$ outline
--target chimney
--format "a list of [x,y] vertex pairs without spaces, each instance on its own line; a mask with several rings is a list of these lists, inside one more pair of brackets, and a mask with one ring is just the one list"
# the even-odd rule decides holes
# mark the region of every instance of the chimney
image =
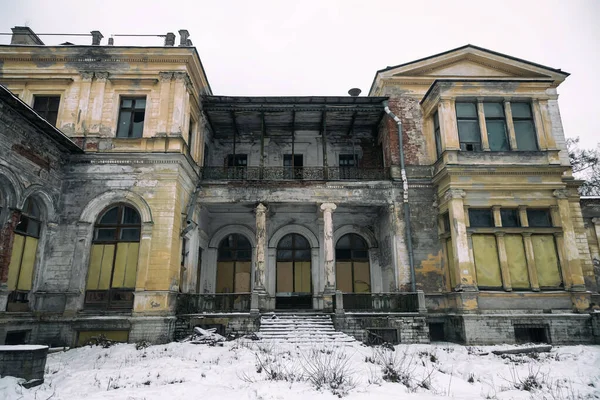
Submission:
[[11,28],[12,32],[13,32],[11,40],[11,45],[45,45],[36,34],[28,27],[18,26],[13,27],[15,28]]
[[357,88],[353,88],[348,91],[348,94],[353,97],[358,97],[360,95],[361,91],[361,89]]
[[92,39],[92,45],[96,46],[100,45],[100,43],[103,37],[104,37],[101,33],[100,31],[91,31]]
[[108,44],[109,46],[113,46],[114,44],[114,39],[115,38],[111,37],[108,40]]
[[187,46],[189,36],[190,36],[188,31],[184,29],[178,31],[180,35],[180,42],[179,47],[183,47]]
[[165,46],[173,47],[175,43],[175,34],[171,32],[168,32],[165,37],[164,47]]

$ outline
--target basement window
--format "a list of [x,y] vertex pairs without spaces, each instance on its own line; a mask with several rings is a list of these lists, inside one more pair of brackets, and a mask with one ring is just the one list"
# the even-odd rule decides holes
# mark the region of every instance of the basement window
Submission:
[[381,345],[385,343],[396,344],[400,343],[398,336],[398,330],[394,328],[367,328],[367,345]]
[[58,111],[60,102],[60,96],[34,96],[33,109],[43,118],[49,123],[56,126],[57,120]]
[[478,119],[477,105],[474,103],[468,103],[456,102],[456,112],[460,145],[461,150],[466,151],[481,151],[480,129]]
[[550,343],[549,329],[548,325],[542,324],[537,325],[535,324],[515,324],[514,326],[515,340],[517,344],[532,343]]
[[121,99],[119,115],[119,120],[117,130],[117,138],[142,138],[143,127],[145,118],[146,98],[145,96],[143,97],[129,97]]
[[26,344],[27,342],[27,338],[30,331],[26,330],[22,330],[20,331],[10,331],[6,333],[5,342],[6,345],[19,345]]
[[433,323],[429,323],[429,330],[430,340],[431,342],[435,342],[446,341],[444,330],[444,323],[442,322],[437,322]]

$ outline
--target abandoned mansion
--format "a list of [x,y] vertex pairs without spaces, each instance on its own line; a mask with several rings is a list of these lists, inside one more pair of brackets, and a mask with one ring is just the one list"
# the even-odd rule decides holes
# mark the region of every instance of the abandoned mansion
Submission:
[[343,96],[238,97],[214,95],[197,52],[185,30],[164,35],[164,47],[138,47],[103,44],[100,31],[90,32],[91,44],[47,46],[29,27],[14,27],[10,45],[0,45],[0,344],[38,343],[67,346],[81,345],[98,333],[119,341],[167,342],[189,334],[195,326],[215,327],[221,332],[241,334],[260,330],[262,316],[274,314],[317,315],[331,319],[336,329],[365,341],[371,336],[393,342],[418,343],[441,340],[470,344],[530,342],[600,343],[600,313],[593,312],[600,299],[600,198],[580,198],[567,153],[556,92],[569,73],[471,45],[377,71],[367,97],[355,89]]

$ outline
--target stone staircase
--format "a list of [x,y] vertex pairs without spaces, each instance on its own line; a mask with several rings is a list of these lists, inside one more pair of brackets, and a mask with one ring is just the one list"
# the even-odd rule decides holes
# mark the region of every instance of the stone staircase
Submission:
[[264,316],[261,319],[260,327],[257,336],[264,342],[278,344],[314,344],[341,345],[355,343],[355,339],[341,332],[335,330],[331,317],[327,315],[309,314],[273,314]]

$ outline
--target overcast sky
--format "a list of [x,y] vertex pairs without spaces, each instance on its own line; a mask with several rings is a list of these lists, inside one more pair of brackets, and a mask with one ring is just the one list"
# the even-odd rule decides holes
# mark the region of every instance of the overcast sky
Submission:
[[[162,34],[187,28],[204,64],[214,95],[346,95],[349,88],[360,87],[366,95],[377,69],[411,61],[470,43],[555,68],[560,68],[572,74],[559,88],[561,112],[567,137],[580,136],[583,147],[593,147],[600,141],[598,104],[600,61],[600,0],[540,1],[527,0],[509,1],[456,1],[346,0],[244,1],[222,0],[215,1],[191,0],[152,1],[108,0],[54,0],[50,1],[0,0],[0,32],[9,32],[14,25],[26,25],[40,33],[85,33],[99,29],[104,35],[103,45],[111,34]],[[115,45],[163,45],[162,38],[131,38],[115,37]],[[92,43],[89,37],[62,38],[47,36],[41,38],[47,44],[57,44],[66,40],[79,44]],[[9,43],[10,37],[0,36],[0,43]]]

